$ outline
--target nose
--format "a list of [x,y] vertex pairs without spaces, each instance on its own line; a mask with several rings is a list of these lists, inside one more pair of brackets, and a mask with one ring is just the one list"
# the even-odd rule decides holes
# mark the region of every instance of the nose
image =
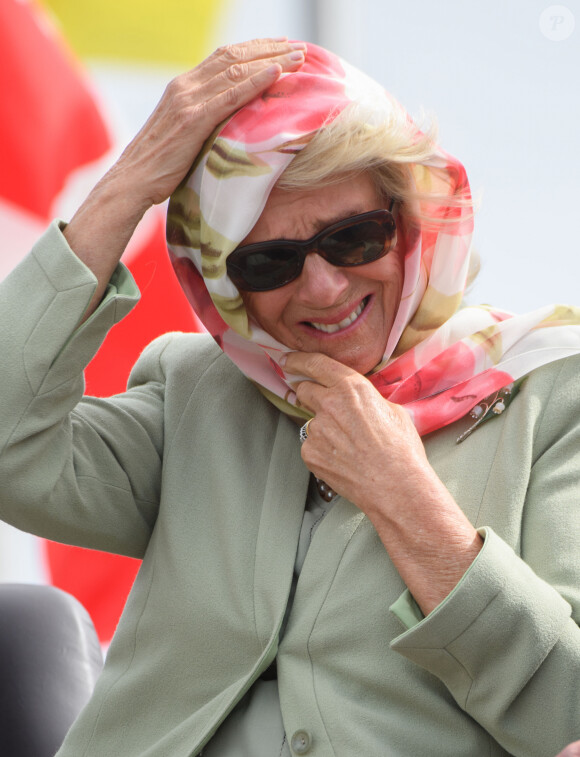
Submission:
[[309,253],[306,257],[302,271],[296,283],[295,295],[302,304],[320,307],[327,307],[336,303],[349,286],[348,268],[334,266],[316,253]]

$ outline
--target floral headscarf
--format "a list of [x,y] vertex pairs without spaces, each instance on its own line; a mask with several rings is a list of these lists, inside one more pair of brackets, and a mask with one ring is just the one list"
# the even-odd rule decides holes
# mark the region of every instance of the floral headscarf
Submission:
[[[294,417],[308,417],[303,408],[295,407],[295,376],[285,375],[277,360],[289,350],[249,319],[239,292],[227,276],[226,259],[254,227],[278,178],[303,146],[351,102],[362,103],[377,118],[388,119],[402,108],[377,83],[328,51],[309,43],[305,63],[298,72],[285,74],[261,96],[241,109],[212,135],[183,183],[172,196],[168,209],[167,236],[171,258],[180,283],[199,318],[223,350],[278,408]],[[580,352],[580,309],[551,305],[521,316],[485,306],[460,308],[467,275],[472,231],[472,211],[467,201],[440,209],[446,223],[422,225],[420,233],[406,235],[403,294],[382,362],[368,378],[385,398],[406,407],[422,436],[462,417],[484,398],[541,365]],[[437,147],[429,158],[411,168],[417,192],[428,193],[443,175],[449,196],[469,200],[469,186],[463,165]]]

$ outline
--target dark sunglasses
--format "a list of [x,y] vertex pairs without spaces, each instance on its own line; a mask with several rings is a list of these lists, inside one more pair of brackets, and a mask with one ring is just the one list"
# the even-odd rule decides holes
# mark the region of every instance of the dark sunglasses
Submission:
[[307,254],[315,252],[333,265],[343,267],[360,266],[374,261],[386,255],[396,244],[397,232],[391,204],[391,210],[381,209],[353,216],[333,224],[307,240],[273,240],[239,247],[230,254],[226,263],[228,276],[239,290],[250,291],[266,291],[281,287],[300,277]]

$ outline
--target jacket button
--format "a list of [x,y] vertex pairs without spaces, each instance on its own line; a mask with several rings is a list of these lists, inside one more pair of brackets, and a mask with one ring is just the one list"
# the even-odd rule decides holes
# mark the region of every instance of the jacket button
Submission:
[[306,754],[310,750],[312,743],[312,738],[308,731],[302,730],[298,730],[293,735],[291,739],[291,749],[297,754],[301,755]]

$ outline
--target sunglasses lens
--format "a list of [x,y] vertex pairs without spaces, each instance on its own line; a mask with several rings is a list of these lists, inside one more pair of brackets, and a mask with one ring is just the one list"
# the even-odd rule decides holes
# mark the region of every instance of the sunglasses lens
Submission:
[[228,274],[238,289],[254,291],[265,291],[282,286],[298,276],[300,272],[302,262],[295,249],[279,245],[269,249],[249,251],[247,255],[234,256],[228,263]]
[[374,261],[386,254],[392,248],[396,233],[395,221],[382,223],[375,221],[367,221],[357,223],[339,230],[322,240],[319,246],[321,251],[329,261],[338,266],[357,266]]
[[259,243],[239,248],[231,254],[227,261],[228,276],[240,290],[253,291],[266,291],[283,286],[297,278],[301,273],[305,256],[311,252],[317,252],[335,266],[357,266],[374,261],[387,254],[396,243],[396,224],[393,216],[389,210],[377,210],[336,224],[307,241]]

